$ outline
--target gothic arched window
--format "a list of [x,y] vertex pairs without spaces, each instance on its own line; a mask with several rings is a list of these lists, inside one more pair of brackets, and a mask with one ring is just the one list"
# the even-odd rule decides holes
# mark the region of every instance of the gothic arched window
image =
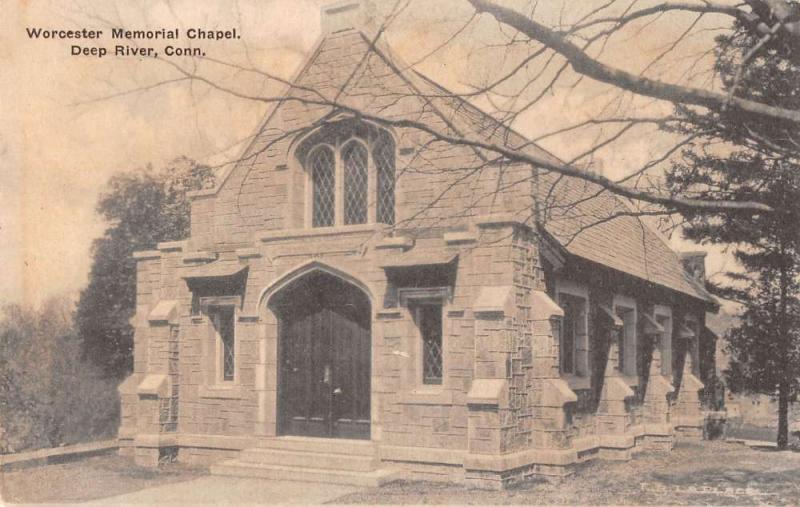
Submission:
[[321,227],[335,225],[335,172],[334,152],[330,147],[322,145],[313,150],[309,157],[309,162],[313,187],[313,227]]
[[368,210],[368,153],[366,148],[359,140],[349,140],[341,150],[341,156],[344,168],[344,221],[346,225],[366,223]]
[[377,222],[394,225],[395,217],[395,148],[394,143],[390,136],[383,134],[373,148],[373,158],[376,170],[377,179],[376,186],[377,197],[376,204],[376,218]]
[[388,132],[373,125],[352,120],[344,120],[326,125],[304,140],[299,149],[306,156],[299,154],[309,175],[310,191],[307,195],[310,199],[311,227],[323,227],[372,223],[395,224],[395,196],[396,182],[395,159],[395,143]]

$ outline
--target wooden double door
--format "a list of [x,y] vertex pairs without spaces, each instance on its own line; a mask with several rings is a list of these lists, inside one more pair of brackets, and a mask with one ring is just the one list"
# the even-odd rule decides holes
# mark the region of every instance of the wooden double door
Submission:
[[360,289],[326,273],[312,273],[283,290],[276,309],[279,319],[279,349],[280,365],[278,373],[278,434],[336,438],[370,439],[370,380],[371,340],[370,325],[371,311],[369,301]]

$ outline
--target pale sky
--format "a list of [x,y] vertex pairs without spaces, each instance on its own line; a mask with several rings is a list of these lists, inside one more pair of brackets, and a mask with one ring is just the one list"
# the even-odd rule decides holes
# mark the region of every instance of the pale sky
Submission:
[[[265,113],[264,106],[184,83],[107,99],[126,90],[138,89],[170,75],[169,65],[154,59],[69,56],[71,43],[91,45],[91,41],[30,40],[24,28],[108,29],[108,25],[123,25],[126,29],[187,27],[240,30],[242,40],[203,43],[208,57],[256,66],[288,78],[303,61],[319,35],[320,4],[331,3],[319,0],[150,0],[128,1],[86,0],[1,0],[4,15],[0,21],[0,192],[0,303],[21,301],[36,304],[48,296],[61,293],[76,294],[88,281],[91,241],[102,234],[105,226],[93,209],[111,174],[151,164],[158,168],[181,154],[203,162],[220,163],[236,156]],[[435,47],[469,17],[471,10],[465,0],[415,0],[387,39],[398,54],[411,63]],[[484,22],[423,64],[422,69],[436,80],[455,88],[496,73],[490,55],[476,50],[497,27]],[[560,125],[596,115],[605,103],[601,88],[590,85],[571,91],[557,90],[515,126],[532,136],[557,129]],[[610,175],[622,174],[648,158],[657,142],[646,136],[629,139],[604,156],[604,165]],[[620,42],[611,61],[626,65],[656,53],[670,37],[670,30],[636,34]],[[549,139],[543,146],[567,160],[593,139],[565,136]],[[252,90],[276,91],[257,79],[221,71],[214,75],[223,82],[246,86]],[[691,47],[682,49],[687,56],[709,46],[699,37]],[[709,272],[720,269],[722,256],[711,256]],[[555,1],[541,8],[559,12],[561,1]],[[681,241],[673,240],[679,248],[688,248]],[[664,105],[649,106],[663,111]],[[101,44],[114,45],[107,38]]]

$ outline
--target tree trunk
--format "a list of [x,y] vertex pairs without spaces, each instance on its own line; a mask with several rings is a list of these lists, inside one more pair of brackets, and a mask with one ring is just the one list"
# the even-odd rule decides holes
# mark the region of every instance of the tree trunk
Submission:
[[781,381],[779,385],[779,391],[778,396],[779,400],[778,415],[778,425],[777,446],[779,450],[785,450],[788,446],[788,416],[789,394],[789,384],[785,381]]

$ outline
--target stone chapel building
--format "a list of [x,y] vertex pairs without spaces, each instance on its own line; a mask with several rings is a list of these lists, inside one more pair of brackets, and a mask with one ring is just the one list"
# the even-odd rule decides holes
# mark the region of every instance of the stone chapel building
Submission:
[[[121,452],[148,466],[165,459],[210,464],[214,473],[337,483],[378,484],[399,477],[460,481],[482,487],[498,487],[534,475],[563,478],[588,459],[625,460],[640,449],[671,449],[676,438],[701,438],[703,425],[702,382],[714,374],[714,336],[705,331],[705,314],[718,306],[704,288],[703,254],[676,255],[660,235],[629,214],[626,202],[592,184],[504,160],[469,146],[434,142],[426,132],[366,120],[352,110],[391,119],[422,121],[440,131],[518,147],[527,140],[401,62],[365,28],[363,6],[352,0],[324,8],[322,37],[286,93],[288,98],[272,108],[241,160],[210,189],[192,194],[191,238],[135,254],[138,274],[133,374],[121,385],[122,411],[119,433]],[[349,107],[338,110],[312,102],[318,93]],[[538,156],[552,157],[538,147],[526,144]]]

